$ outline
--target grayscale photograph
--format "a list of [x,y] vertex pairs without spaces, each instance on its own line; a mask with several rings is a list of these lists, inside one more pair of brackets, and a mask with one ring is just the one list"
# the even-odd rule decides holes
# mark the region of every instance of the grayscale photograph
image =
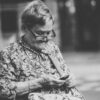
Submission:
[[100,13],[100,0],[0,0],[0,100],[99,100],[100,98],[100,77],[99,79],[100,71]]

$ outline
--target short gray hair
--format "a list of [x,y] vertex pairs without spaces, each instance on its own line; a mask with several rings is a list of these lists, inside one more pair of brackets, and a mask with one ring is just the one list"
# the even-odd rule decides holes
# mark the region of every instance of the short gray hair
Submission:
[[27,29],[35,27],[37,25],[45,25],[46,19],[46,18],[50,18],[53,22],[54,24],[54,21],[51,13],[49,9],[45,3],[43,1],[39,0],[35,0],[31,2],[25,7],[25,8],[22,14],[21,20],[22,24],[22,30],[25,30],[26,27],[26,29],[29,28]]

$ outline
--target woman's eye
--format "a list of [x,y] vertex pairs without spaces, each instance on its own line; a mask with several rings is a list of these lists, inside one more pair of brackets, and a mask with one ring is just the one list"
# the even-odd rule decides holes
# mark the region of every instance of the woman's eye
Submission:
[[35,32],[39,35],[46,35],[44,34],[49,35],[50,33],[50,31],[46,32],[41,32],[43,31],[39,32]]
[[47,32],[47,35],[51,34],[49,33],[51,32]]
[[42,35],[42,32],[37,32],[38,35]]

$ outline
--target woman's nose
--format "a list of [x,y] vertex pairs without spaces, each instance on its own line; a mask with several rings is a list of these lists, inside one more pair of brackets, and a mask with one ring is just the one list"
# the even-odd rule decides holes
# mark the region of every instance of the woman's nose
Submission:
[[48,36],[47,32],[45,32],[44,35],[45,37]]
[[48,38],[46,37],[43,38],[44,41],[48,41]]

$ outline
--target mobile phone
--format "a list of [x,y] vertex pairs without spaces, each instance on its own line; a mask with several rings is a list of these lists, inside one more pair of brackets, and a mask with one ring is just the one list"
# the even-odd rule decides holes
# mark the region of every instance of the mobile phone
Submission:
[[68,78],[70,76],[68,75],[66,76],[64,76],[59,79],[64,80]]

